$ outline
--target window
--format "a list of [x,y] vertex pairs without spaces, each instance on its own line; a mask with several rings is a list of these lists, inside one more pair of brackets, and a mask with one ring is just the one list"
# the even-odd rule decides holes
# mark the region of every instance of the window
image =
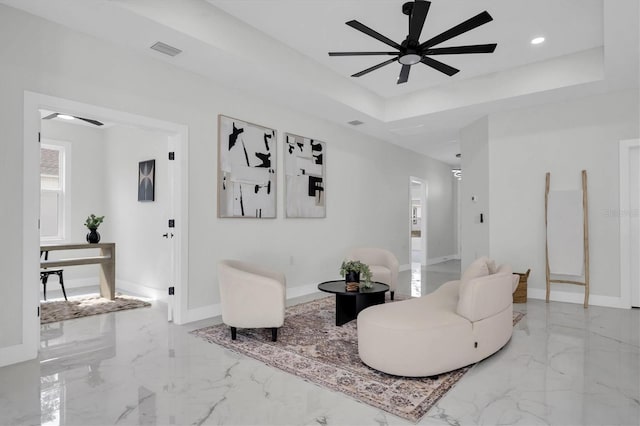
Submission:
[[65,219],[67,212],[66,202],[67,200],[66,185],[67,181],[66,177],[68,149],[66,143],[41,143],[40,156],[40,186],[41,190],[40,211],[40,237],[42,241],[65,240]]

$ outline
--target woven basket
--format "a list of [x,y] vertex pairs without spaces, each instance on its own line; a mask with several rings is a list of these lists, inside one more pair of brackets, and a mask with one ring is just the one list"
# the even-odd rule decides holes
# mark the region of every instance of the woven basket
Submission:
[[527,283],[530,272],[529,268],[526,273],[520,273],[514,272],[520,276],[518,285],[513,295],[513,303],[527,303]]

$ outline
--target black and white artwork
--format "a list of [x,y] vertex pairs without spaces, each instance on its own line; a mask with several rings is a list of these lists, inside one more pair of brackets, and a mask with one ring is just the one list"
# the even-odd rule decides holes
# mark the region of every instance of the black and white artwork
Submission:
[[322,218],[326,217],[325,193],[326,147],[325,143],[317,140],[286,133],[284,146],[285,190],[286,218]]
[[251,218],[276,218],[276,130],[249,123],[221,115],[219,115],[219,157],[218,202],[218,216],[222,218],[232,217]]
[[148,160],[146,161],[139,162],[138,193],[138,201],[145,202],[150,201],[154,201],[155,177],[155,160]]

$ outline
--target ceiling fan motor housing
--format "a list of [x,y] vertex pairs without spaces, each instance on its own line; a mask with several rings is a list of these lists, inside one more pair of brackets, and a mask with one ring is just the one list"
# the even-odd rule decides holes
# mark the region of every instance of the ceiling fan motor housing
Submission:
[[412,1],[410,1],[403,4],[402,9],[403,14],[410,16],[413,10],[414,2]]

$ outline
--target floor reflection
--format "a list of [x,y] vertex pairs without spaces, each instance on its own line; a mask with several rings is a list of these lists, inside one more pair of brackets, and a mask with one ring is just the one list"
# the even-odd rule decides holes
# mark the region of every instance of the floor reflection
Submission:
[[[104,382],[101,373],[100,366],[102,361],[115,357],[116,353],[116,331],[114,315],[101,315],[93,317],[80,319],[73,322],[60,322],[41,325],[41,340],[39,358],[40,363],[41,425],[59,425],[66,424],[66,394],[68,385],[67,380],[76,381],[80,378],[92,388],[98,386]],[[65,327],[75,329],[73,337],[68,337],[69,333],[65,334]],[[80,326],[82,333],[77,332]]]
[[421,264],[416,262],[411,262],[411,274],[410,295],[413,297],[419,297],[423,295],[422,282],[423,284],[422,273],[422,268]]
[[447,281],[460,279],[460,260],[449,260],[435,264],[425,266],[415,260],[420,258],[413,253],[411,266],[408,273],[409,277],[405,279],[406,275],[400,274],[400,286],[402,290],[402,282],[409,282],[408,288],[399,292],[416,297],[420,297],[434,291]]

